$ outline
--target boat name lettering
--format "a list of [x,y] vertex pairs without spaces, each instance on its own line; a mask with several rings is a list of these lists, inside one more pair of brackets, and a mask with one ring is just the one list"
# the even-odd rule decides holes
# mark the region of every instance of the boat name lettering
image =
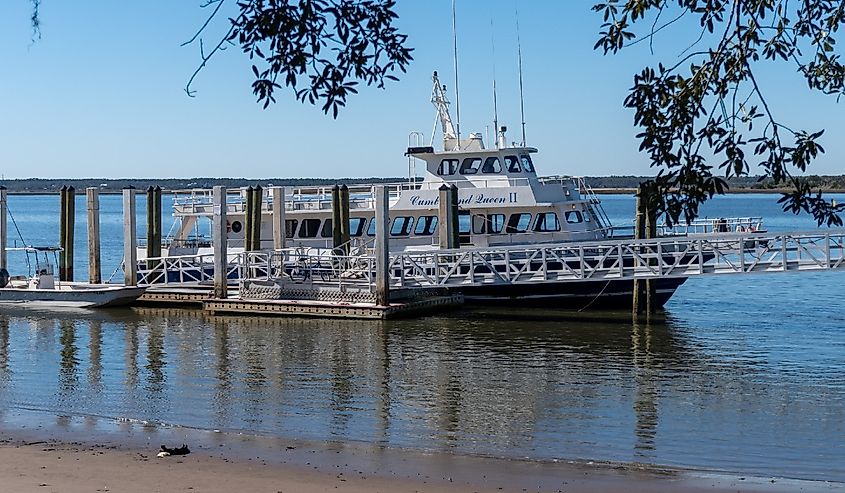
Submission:
[[422,198],[417,195],[413,195],[415,196],[411,196],[409,200],[412,205],[417,206],[437,206],[439,203],[439,197],[431,198]]
[[[479,194],[474,203],[478,205],[499,204],[503,204],[507,201],[505,197],[490,197]],[[511,203],[516,201],[515,193],[511,193]]]
[[[463,206],[472,205],[489,205],[510,203],[514,203],[518,202],[518,197],[516,192],[510,192],[507,197],[486,196],[482,194],[477,195],[471,194],[467,196],[459,198],[458,203]],[[410,204],[414,206],[439,206],[439,197],[428,198],[424,198],[418,195],[414,195],[409,198]]]

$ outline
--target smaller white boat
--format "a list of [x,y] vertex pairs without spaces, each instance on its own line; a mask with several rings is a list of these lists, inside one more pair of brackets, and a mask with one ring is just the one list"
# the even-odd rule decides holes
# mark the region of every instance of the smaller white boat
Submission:
[[54,247],[30,247],[8,249],[22,251],[29,255],[33,253],[36,259],[35,274],[29,277],[23,276],[11,277],[5,269],[0,269],[0,306],[8,306],[42,308],[94,308],[124,306],[133,302],[145,292],[145,287],[124,286],[109,284],[94,284],[74,282],[60,282],[56,280],[49,258],[50,253],[56,254],[61,249]]

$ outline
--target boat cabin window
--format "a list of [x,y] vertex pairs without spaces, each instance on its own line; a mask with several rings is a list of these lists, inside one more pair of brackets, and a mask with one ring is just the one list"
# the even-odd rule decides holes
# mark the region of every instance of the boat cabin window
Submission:
[[465,175],[470,174],[477,174],[482,163],[482,159],[478,157],[472,157],[464,159],[460,169],[460,173]]
[[414,217],[396,217],[393,221],[390,233],[393,236],[406,236],[410,235],[414,221]]
[[560,223],[557,214],[553,212],[545,212],[537,215],[534,231],[539,232],[547,232],[560,231]]
[[327,219],[323,224],[321,232],[321,237],[325,238],[329,238],[333,237],[333,228],[332,219]]
[[373,237],[371,236],[375,236],[376,232],[377,221],[374,217],[370,222],[368,227],[367,230],[367,235]]
[[512,214],[509,219],[506,229],[506,233],[510,234],[513,233],[523,233],[528,231],[531,220],[531,213],[521,213],[519,214]]
[[438,216],[420,216],[417,221],[417,224],[414,233],[421,236],[428,236],[433,235],[437,228],[438,222]]
[[583,221],[583,217],[580,211],[567,211],[565,214],[566,222],[572,224],[580,223]]
[[506,168],[507,168],[508,172],[513,173],[517,173],[521,172],[520,164],[516,156],[505,156],[504,160]]
[[366,218],[349,218],[349,229],[351,237],[359,237],[363,235],[365,224],[366,226]]
[[299,231],[299,238],[316,238],[319,231],[321,220],[316,218],[312,219],[303,219]]
[[459,211],[458,221],[460,234],[469,234],[471,230],[471,215],[469,211]]
[[285,236],[288,238],[293,238],[295,234],[297,228],[298,222],[296,219],[289,219],[285,221]]
[[495,156],[491,156],[486,159],[481,169],[482,173],[489,174],[501,173],[501,167],[500,163],[499,158]]
[[480,215],[475,217],[480,221],[473,221],[473,229],[475,234],[492,234],[501,233],[504,227],[505,219],[505,214],[489,214],[486,216]]
[[533,163],[529,155],[523,153],[520,157],[522,167],[526,172],[533,173],[535,172],[535,167],[534,169]]
[[443,159],[440,164],[437,171],[437,175],[443,176],[454,175],[458,168],[459,161],[456,159]]

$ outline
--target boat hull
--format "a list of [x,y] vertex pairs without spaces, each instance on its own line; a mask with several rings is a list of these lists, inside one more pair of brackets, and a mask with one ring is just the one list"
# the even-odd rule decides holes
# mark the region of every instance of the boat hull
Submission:
[[57,289],[27,289],[12,287],[0,289],[0,306],[8,306],[42,308],[96,308],[125,306],[133,302],[145,292],[146,288],[142,287],[129,287],[115,286],[91,287],[79,284],[69,284]]
[[[555,307],[567,309],[628,309],[632,308],[633,290],[633,280],[611,280],[609,281],[552,282],[521,284],[468,286],[460,289],[467,304],[520,306],[531,307]],[[679,287],[685,282],[687,277],[656,279],[656,296],[655,301],[658,307],[663,307]]]

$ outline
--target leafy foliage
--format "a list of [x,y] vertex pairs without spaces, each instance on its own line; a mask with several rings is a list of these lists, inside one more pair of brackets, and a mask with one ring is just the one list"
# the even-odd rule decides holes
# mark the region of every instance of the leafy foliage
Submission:
[[[786,62],[794,64],[812,90],[839,97],[845,94],[845,68],[836,49],[836,34],[845,21],[845,0],[705,0],[607,0],[592,7],[605,20],[594,48],[612,54],[641,41],[653,42],[660,32],[667,28],[683,29],[694,34],[676,64],[644,68],[636,77],[624,105],[634,110],[641,151],[647,153],[658,172],[655,178],[644,183],[650,205],[670,223],[696,218],[700,204],[727,189],[727,179],[748,175],[753,165],[778,186],[786,183],[793,189],[779,200],[786,211],[811,213],[819,224],[843,225],[839,215],[845,207],[828,201],[800,175],[824,150],[819,141],[824,131],[793,130],[776,118],[756,78],[761,63]],[[646,25],[640,34],[634,30]]]
[[[412,59],[412,49],[405,47],[407,37],[396,29],[395,0],[242,0],[237,3],[237,14],[230,18],[230,29],[211,52],[202,54],[202,62],[185,89],[192,95],[191,83],[213,54],[228,44],[235,44],[254,61],[252,91],[265,108],[276,102],[275,91],[284,85],[292,89],[299,101],[315,104],[321,101],[323,111],[337,117],[339,108],[345,105],[348,95],[356,93],[359,82],[383,88],[386,80],[397,80],[393,73],[404,72]],[[198,35],[204,30],[226,0],[211,0],[203,6],[215,6],[214,10]]]

